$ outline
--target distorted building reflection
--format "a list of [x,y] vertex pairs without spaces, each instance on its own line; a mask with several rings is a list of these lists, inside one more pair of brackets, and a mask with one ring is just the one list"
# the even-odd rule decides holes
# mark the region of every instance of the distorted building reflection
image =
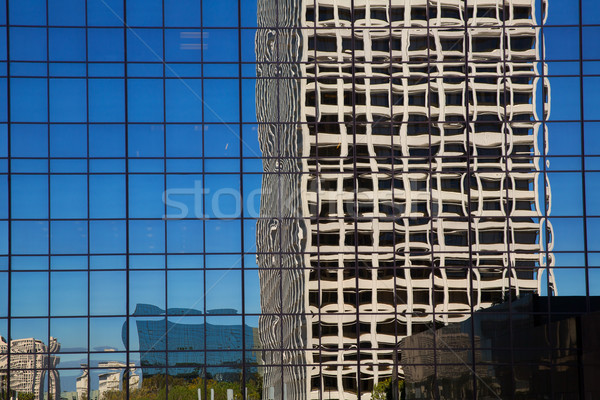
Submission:
[[261,269],[262,313],[260,335],[263,348],[275,350],[266,362],[265,388],[275,388],[275,398],[322,398],[325,392],[332,398],[369,398],[378,382],[401,379],[403,372],[397,365],[399,340],[436,326],[465,320],[474,312],[514,296],[555,290],[552,228],[547,220],[551,188],[541,177],[540,154],[546,153],[547,133],[541,117],[548,118],[548,80],[538,75],[547,69],[540,62],[540,28],[534,0],[475,1],[376,1],[324,0],[289,2],[259,1],[257,39],[257,112],[264,171],[261,216],[257,231],[258,264]]
[[77,378],[76,385],[77,400],[94,400],[103,399],[107,392],[123,391],[124,380],[129,375],[128,384],[128,390],[134,390],[140,388],[140,376],[136,374],[135,364],[132,362],[126,371],[126,364],[115,361],[98,362],[97,368],[101,371],[98,375],[98,379],[97,386],[97,390],[90,390],[91,386],[89,369],[86,363],[81,365],[83,371],[82,375]]
[[[46,391],[55,399],[60,399],[60,377],[57,368],[61,358],[52,354],[59,353],[61,345],[56,338],[50,337],[48,346],[41,340],[33,338],[14,339],[10,341],[10,355],[8,342],[0,336],[0,380],[3,392],[8,393],[6,385],[10,380],[9,389],[14,393],[33,393],[36,400],[42,400]],[[10,377],[6,372],[9,367]]]
[[[257,328],[239,324],[189,323],[190,316],[199,316],[203,313],[199,310],[176,308],[165,310],[149,304],[138,304],[132,316],[135,320],[135,331],[139,340],[140,360],[142,379],[165,374],[167,365],[169,376],[187,378],[204,377],[205,372],[208,379],[239,381],[242,369],[246,370],[248,374],[257,374],[259,359],[257,353],[252,351],[243,352],[243,343],[249,348],[253,348]],[[208,315],[235,314],[236,310],[207,310]],[[122,330],[123,342],[127,343],[127,325],[124,323]]]

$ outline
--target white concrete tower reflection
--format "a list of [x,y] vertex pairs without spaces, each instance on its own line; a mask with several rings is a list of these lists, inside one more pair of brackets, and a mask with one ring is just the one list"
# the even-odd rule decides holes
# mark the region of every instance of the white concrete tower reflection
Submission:
[[[257,104],[261,143],[266,157],[263,184],[262,215],[273,219],[259,223],[258,251],[282,254],[260,256],[263,316],[261,330],[264,348],[307,349],[303,354],[282,362],[308,365],[266,376],[265,388],[300,376],[306,391],[293,398],[369,399],[376,383],[399,376],[397,344],[402,338],[430,328],[431,324],[464,321],[472,312],[502,301],[509,293],[519,295],[540,291],[548,279],[554,289],[552,228],[545,218],[550,207],[550,185],[542,180],[540,155],[548,150],[540,109],[549,110],[549,96],[542,97],[542,87],[548,92],[548,81],[539,77],[545,66],[540,63],[541,41],[534,0],[321,0],[285,1],[265,0],[259,3],[259,26],[289,29],[259,29],[257,36],[258,62],[284,61],[289,64],[259,65]],[[297,165],[292,157],[301,157],[301,184],[296,186]],[[302,218],[294,224],[286,217],[295,216],[298,201]],[[277,328],[279,337],[266,340]],[[267,315],[285,312],[285,317]],[[301,260],[294,256],[302,249]]]

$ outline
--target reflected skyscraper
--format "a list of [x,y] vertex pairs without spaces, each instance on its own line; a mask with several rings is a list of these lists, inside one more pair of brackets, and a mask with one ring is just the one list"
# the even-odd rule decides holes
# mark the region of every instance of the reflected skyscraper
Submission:
[[266,374],[265,385],[294,398],[322,398],[324,392],[335,398],[369,398],[377,383],[403,376],[397,364],[400,339],[439,325],[466,320],[473,313],[508,297],[555,289],[552,267],[553,235],[547,218],[550,202],[550,186],[541,179],[541,155],[546,153],[547,135],[540,113],[549,111],[546,66],[539,63],[542,44],[534,0],[419,1],[375,0],[311,0],[282,2],[265,0],[259,3],[258,61],[257,108],[264,162],[262,215],[257,234],[263,310],[261,337],[264,348],[277,350],[266,364],[283,365]]

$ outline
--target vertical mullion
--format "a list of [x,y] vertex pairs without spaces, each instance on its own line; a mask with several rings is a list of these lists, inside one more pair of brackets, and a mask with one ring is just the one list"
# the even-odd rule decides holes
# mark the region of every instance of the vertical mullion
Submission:
[[[433,362],[433,389],[432,396],[438,399],[439,395],[437,381],[437,341],[436,318],[435,310],[436,306],[435,267],[434,227],[432,182],[434,178],[433,174],[432,163],[433,156],[432,149],[432,130],[431,97],[431,71],[432,67],[431,58],[431,25],[430,20],[431,16],[430,12],[431,4],[426,2],[426,21],[427,27],[426,31],[427,37],[427,89],[426,96],[427,104],[428,138],[428,177],[427,181],[428,185],[429,225],[429,233],[426,238],[430,243],[431,255],[430,259],[431,265],[431,308],[432,310],[431,323]],[[434,36],[439,36],[439,28],[435,27]],[[437,92],[439,104],[439,86]],[[437,72],[437,64],[435,64]],[[438,121],[439,119],[439,111],[438,113]]]
[[91,387],[91,383],[89,373],[90,361],[90,348],[91,344],[90,331],[91,296],[90,292],[91,286],[91,252],[90,203],[90,117],[89,108],[90,110],[89,91],[89,60],[88,37],[89,30],[88,25],[88,2],[86,1],[84,6],[85,20],[85,57],[86,63],[85,67],[86,75],[86,97],[87,101],[86,108],[86,170],[87,212],[87,313],[86,317],[87,329],[86,368],[88,369],[83,371],[88,373],[87,383],[85,391],[87,399],[90,399]]
[[8,237],[8,267],[7,286],[8,291],[7,296],[7,317],[7,364],[6,385],[7,391],[5,400],[9,400],[10,396],[11,366],[11,342],[12,303],[11,299],[12,295],[12,237],[12,167],[11,136],[12,127],[11,122],[11,73],[10,69],[11,65],[10,56],[10,19],[9,6],[10,0],[5,0],[6,24],[6,54],[7,86],[6,90],[7,96],[7,101],[6,105],[7,109],[7,168],[8,172],[7,177],[7,185],[8,193],[7,197]]
[[[45,0],[45,19],[46,41],[46,68],[47,108],[46,112],[47,118],[46,124],[47,140],[47,208],[48,233],[47,242],[48,247],[47,254],[47,272],[48,292],[47,299],[48,303],[47,308],[46,324],[47,334],[44,341],[47,343],[45,355],[48,361],[45,367],[47,379],[47,388],[49,394],[50,392],[50,383],[51,379],[50,368],[50,340],[51,290],[51,259],[52,249],[51,245],[52,229],[52,225],[51,204],[52,200],[51,195],[51,177],[50,148],[51,144],[50,127],[51,118],[50,111],[50,62],[49,39],[50,30],[49,29],[49,21],[48,0]],[[42,391],[39,396],[43,396],[43,390],[44,382],[41,382],[40,387]]]
[[584,86],[583,45],[583,11],[582,0],[579,0],[579,65],[580,97],[580,110],[581,142],[581,165],[582,179],[583,223],[584,252],[585,272],[586,290],[585,288],[586,298],[586,312],[591,312],[590,297],[590,283],[589,270],[588,247],[587,222],[586,186],[585,141],[585,131],[584,94]]
[[[204,369],[203,373],[204,391],[204,399],[208,399],[208,389],[207,385],[208,375],[208,362],[207,339],[207,329],[206,278],[206,214],[206,191],[202,190],[202,228],[203,234],[202,239],[203,243],[202,250],[203,252],[202,257],[203,261],[202,266],[202,282],[203,288],[202,292],[203,300],[203,336],[203,357]],[[200,0],[200,17],[201,59],[201,98],[204,99],[204,88],[205,84],[204,73],[204,35],[205,37],[203,14],[203,8],[204,0]],[[206,155],[205,150],[205,134],[207,126],[205,124],[205,104],[202,100],[201,122],[202,146],[202,170],[201,174],[203,189],[206,185],[205,164],[205,159]]]
[[[504,116],[502,120],[502,132],[504,136],[504,146],[503,151],[504,155],[505,181],[505,194],[506,204],[500,204],[505,208],[504,217],[505,218],[507,263],[508,275],[508,319],[509,327],[508,331],[509,335],[509,359],[512,390],[508,390],[512,394],[511,398],[514,398],[514,391],[516,386],[514,370],[513,312],[512,305],[513,297],[512,293],[513,289],[512,276],[513,269],[511,263],[511,255],[513,251],[511,244],[512,239],[511,230],[511,211],[516,201],[515,194],[515,185],[512,184],[511,174],[509,172],[509,158],[508,149],[510,145],[508,141],[513,139],[508,133],[508,111],[507,104],[510,98],[507,92],[507,70],[508,66],[506,58],[508,50],[507,45],[509,42],[508,31],[506,27],[506,11],[505,0],[502,0],[502,11],[503,15],[501,32],[500,47],[502,54],[501,58],[502,74],[502,103]],[[510,192],[508,187],[510,181],[512,194],[515,199],[511,202]],[[514,286],[518,288],[519,283],[517,279]],[[515,260],[515,273],[517,273],[516,266]],[[510,89],[512,92],[512,80]],[[513,105],[511,103],[511,113]]]
[[[123,0],[123,29],[124,51],[123,59],[124,73],[124,97],[125,136],[125,181],[126,185],[125,192],[125,199],[126,239],[126,280],[125,284],[126,298],[126,308],[125,313],[126,317],[126,341],[125,345],[126,351],[126,371],[129,371],[129,367],[131,358],[130,337],[130,325],[131,321],[130,314],[130,240],[130,217],[129,194],[129,139],[128,135],[129,131],[128,110],[128,51],[127,46],[128,42],[127,37],[128,32],[127,17],[127,5],[126,0]],[[130,400],[129,378],[124,382],[125,394],[125,399]]]
[[[471,321],[473,321],[474,310],[473,303],[473,256],[472,245],[473,237],[471,229],[472,225],[471,194],[471,159],[470,126],[471,120],[470,116],[469,103],[470,88],[469,79],[469,59],[470,49],[466,46],[469,46],[468,8],[469,0],[465,0],[463,13],[464,17],[464,35],[465,57],[464,61],[465,97],[465,132],[466,156],[467,160],[465,177],[467,194],[467,233],[468,259],[468,289],[470,301],[469,302]],[[472,376],[473,400],[477,400],[477,377],[475,371],[476,362],[475,351],[471,351]],[[471,349],[475,349],[475,332],[473,322],[470,323]]]
[[[168,236],[167,202],[163,202],[163,206],[164,216],[162,221],[164,233],[163,241],[164,249],[164,290],[165,312],[165,323],[164,327],[165,347],[165,396],[168,400],[169,392],[169,336],[168,323],[169,315],[168,292],[168,259],[167,234]],[[165,0],[161,0],[161,16],[162,52],[161,56],[162,78],[162,97],[163,111],[162,120],[163,148],[163,189],[166,194],[167,182],[167,127],[166,123],[167,119],[166,110],[166,71],[167,71],[165,42],[166,38],[165,31]]]
[[238,64],[239,84],[238,88],[239,92],[238,96],[239,118],[239,143],[240,191],[240,230],[241,276],[241,302],[242,308],[241,312],[242,324],[242,362],[241,366],[242,370],[241,375],[242,379],[241,392],[242,399],[246,399],[246,328],[245,317],[246,313],[245,300],[245,254],[244,231],[245,224],[244,215],[244,193],[243,154],[243,111],[242,109],[243,105],[242,54],[242,25],[241,21],[242,15],[241,11],[242,5],[242,0],[238,0],[237,5],[238,27]]

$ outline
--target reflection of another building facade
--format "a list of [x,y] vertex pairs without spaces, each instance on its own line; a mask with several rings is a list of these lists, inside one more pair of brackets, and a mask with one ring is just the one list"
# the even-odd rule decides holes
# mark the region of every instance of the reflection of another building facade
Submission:
[[[60,343],[54,338],[50,336],[50,343],[47,347],[41,340],[30,338],[11,340],[10,345],[10,389],[16,392],[29,393],[33,393],[36,400],[40,400],[45,390],[44,384],[47,374],[49,392],[55,400],[60,398],[60,379],[59,374],[56,368],[60,361],[59,357],[52,355],[60,350]],[[6,382],[6,370],[8,366],[8,344],[4,338],[0,338],[0,375],[2,375],[2,382]]]
[[[255,328],[239,325],[219,325],[207,323],[196,324],[173,322],[164,317],[165,311],[155,306],[144,304],[138,304],[133,315],[136,319],[136,324],[139,341],[140,359],[143,378],[166,373],[166,365],[170,366],[168,372],[170,376],[191,377],[201,376],[205,371],[209,377],[220,380],[239,379],[243,361],[242,340],[244,335],[249,348],[254,341]],[[257,354],[253,352],[246,352],[245,366],[248,373],[257,373]],[[187,315],[200,315],[201,311],[186,309],[168,309],[169,318],[176,318]],[[126,324],[122,329],[124,343],[126,343]],[[236,310],[214,310],[233,314]]]
[[[303,16],[303,25],[319,28],[306,31],[304,56],[306,76],[302,114],[304,166],[304,214],[310,216],[307,239],[307,258],[306,291],[313,322],[308,324],[309,347],[317,349],[308,360],[323,363],[312,372],[311,395],[315,398],[330,390],[350,400],[360,394],[368,398],[376,383],[393,375],[396,345],[401,338],[423,331],[434,320],[440,323],[465,320],[473,310],[491,306],[510,291],[520,295],[540,290],[545,261],[543,198],[540,205],[538,133],[541,127],[535,108],[539,52],[533,0],[478,1],[451,1],[307,1]],[[465,36],[464,15],[470,26],[497,26],[469,30]],[[350,19],[352,5],[354,14],[353,30]],[[465,55],[470,62],[465,70]]]
[[[303,27],[301,45],[295,35],[301,30],[259,30],[257,37],[257,62],[287,62],[292,64],[260,65],[257,91],[261,141],[264,160],[262,215],[281,217],[259,222],[258,237],[259,252],[285,252],[277,256],[259,254],[264,321],[276,322],[260,325],[265,348],[306,348],[307,377],[306,389],[314,399],[327,392],[337,398],[369,397],[375,384],[393,375],[398,340],[424,330],[433,322],[444,323],[466,320],[472,311],[490,306],[510,292],[519,295],[540,291],[545,273],[553,265],[551,232],[543,211],[550,192],[539,179],[540,143],[546,136],[537,113],[539,76],[539,46],[533,0],[414,1],[380,0],[311,0],[285,2],[277,8],[267,0],[259,4],[259,26]],[[305,344],[299,317],[282,324],[272,313],[298,313],[302,310],[310,314]],[[296,207],[280,207],[300,198],[304,222],[290,228]],[[302,183],[296,187],[294,156],[301,158]],[[307,251],[303,262],[293,256],[300,245]],[[291,376],[305,376],[297,368]],[[304,226],[308,234],[295,234]],[[304,277],[297,275],[304,265]]]

